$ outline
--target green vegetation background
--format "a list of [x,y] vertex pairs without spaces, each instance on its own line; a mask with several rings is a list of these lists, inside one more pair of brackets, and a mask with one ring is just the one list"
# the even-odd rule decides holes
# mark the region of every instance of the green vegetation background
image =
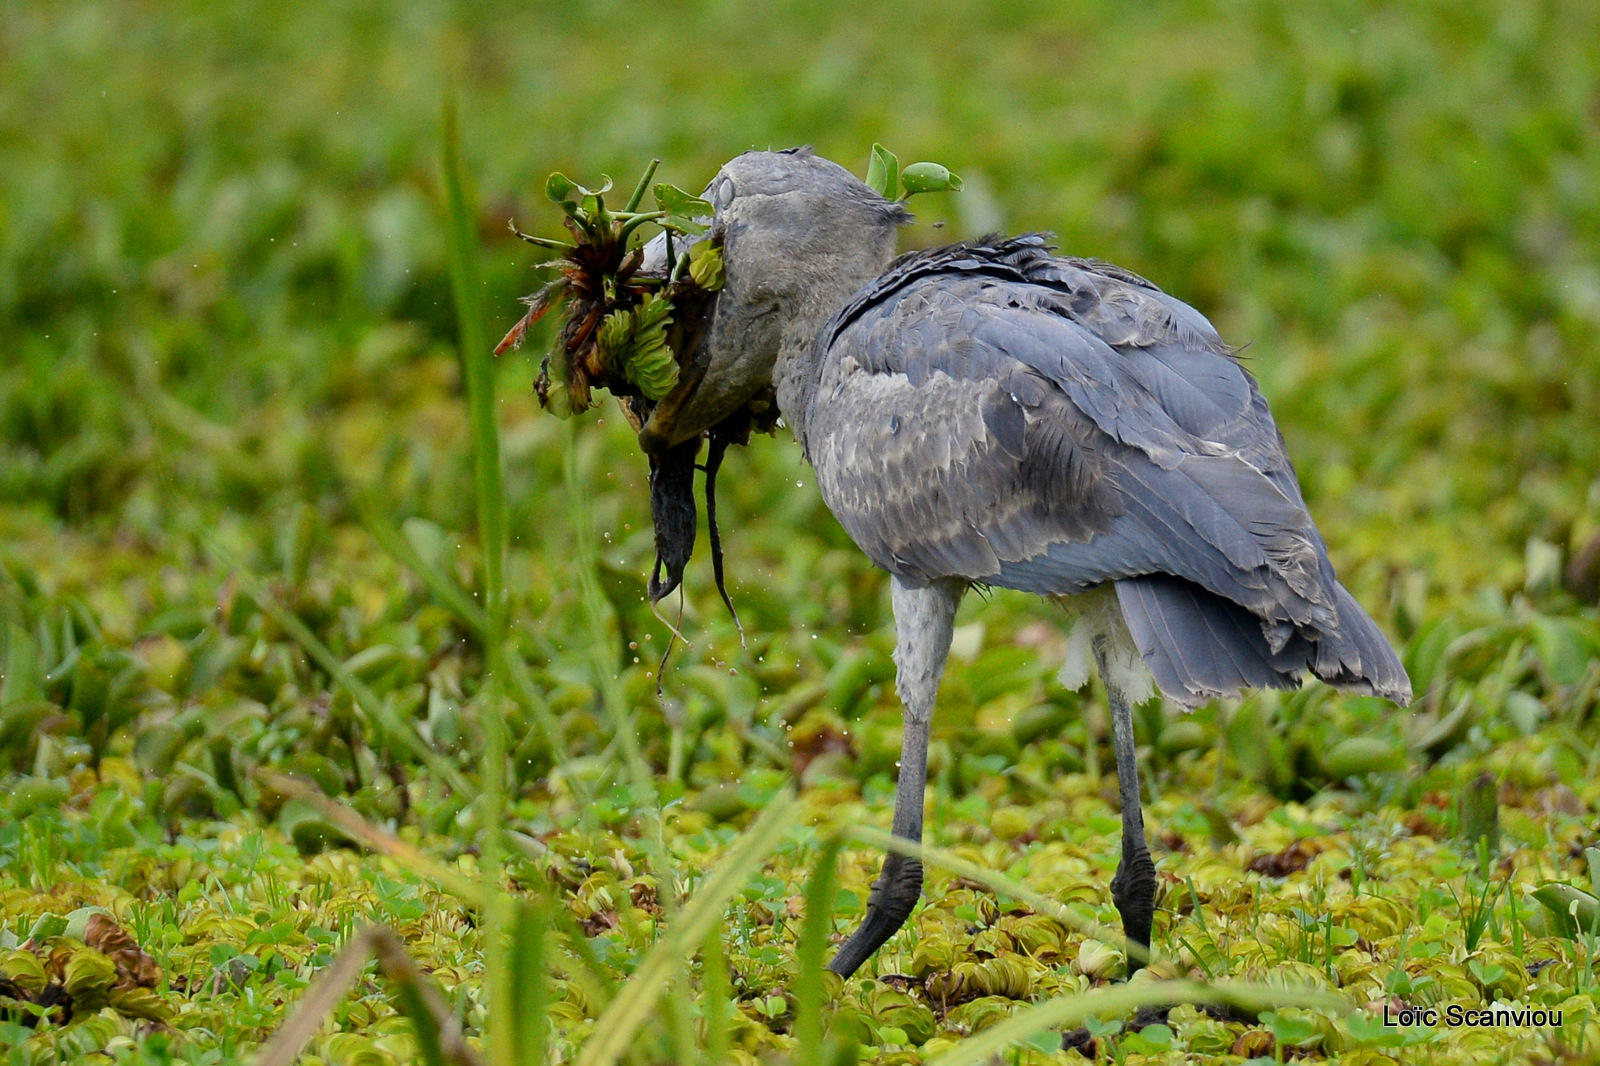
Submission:
[[[1468,886],[1452,794],[1479,770],[1493,774],[1503,802],[1502,875],[1520,886],[1582,874],[1568,846],[1594,838],[1600,483],[1600,9],[1585,1],[1000,5],[935,0],[911,7],[834,4],[7,4],[0,8],[0,776],[0,926],[15,939],[52,908],[101,903],[143,931],[183,1037],[160,1054],[230,1060],[262,1039],[335,937],[362,916],[422,924],[470,1022],[474,935],[416,883],[371,859],[299,857],[318,844],[251,775],[259,766],[295,770],[465,864],[477,818],[361,715],[257,600],[273,596],[464,773],[476,775],[483,658],[468,620],[429,590],[411,556],[472,592],[477,581],[469,446],[449,293],[438,160],[440,100],[457,70],[467,169],[480,207],[489,333],[509,325],[540,276],[504,221],[554,236],[556,215],[537,193],[547,172],[630,178],[653,155],[665,180],[694,189],[739,150],[806,143],[860,171],[873,140],[963,174],[964,194],[921,198],[908,246],[995,230],[1053,229],[1063,249],[1135,269],[1210,316],[1262,381],[1342,578],[1405,650],[1419,698],[1415,713],[1319,691],[1143,722],[1168,873],[1229,862],[1258,910],[1308,887],[1242,873],[1249,855],[1332,834],[1328,879],[1404,855],[1406,921],[1384,934],[1359,927],[1385,992],[1408,964],[1402,928],[1467,920],[1441,885]],[[516,829],[553,850],[527,863],[574,890],[574,912],[624,961],[650,939],[650,884],[678,892],[790,769],[802,769],[818,808],[884,821],[897,736],[885,586],[827,514],[791,441],[761,439],[728,460],[720,485],[732,590],[752,641],[742,651],[697,556],[679,647],[658,703],[652,673],[666,633],[638,604],[651,554],[644,464],[615,410],[576,429],[580,498],[563,487],[564,429],[531,399],[544,333],[500,365],[514,629],[532,684],[511,714]],[[1115,807],[1101,793],[1103,713],[1052,682],[1060,619],[1027,598],[998,593],[969,603],[937,726],[934,836],[1014,871],[1065,833],[1106,917]],[[800,841],[745,909],[745,1051],[784,1046],[782,991],[808,850]],[[631,777],[598,695],[614,669],[652,778]],[[332,917],[270,902],[289,884],[351,884],[372,898]],[[574,538],[594,541],[611,613],[597,632],[581,610]],[[875,1054],[915,1061],[930,1048],[859,992]],[[682,871],[650,869],[636,841],[638,812],[677,798],[663,832]],[[107,1016],[83,1043],[136,1057],[165,1040]],[[340,1024],[377,1055],[388,1008],[376,997]],[[875,860],[851,853],[837,921],[854,920]],[[1550,988],[1592,1003],[1592,972],[1573,949]],[[52,1061],[48,1043],[0,1025],[0,1045],[18,1062]],[[1043,975],[1103,980],[1069,937]],[[1506,896],[1493,930],[1508,947],[1529,906]],[[985,1023],[937,1008],[939,1041]],[[1435,931],[1445,962],[1470,975],[1457,933]],[[978,906],[935,881],[928,911]],[[1558,1051],[1600,1031],[1527,1038]],[[226,557],[268,583],[246,589]],[[1454,989],[1492,1000],[1482,976]],[[891,945],[882,973],[908,968]]]

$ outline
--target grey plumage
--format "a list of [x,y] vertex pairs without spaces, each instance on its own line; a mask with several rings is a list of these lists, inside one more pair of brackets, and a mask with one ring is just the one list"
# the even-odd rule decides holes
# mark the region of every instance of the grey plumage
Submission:
[[1307,672],[1345,688],[1405,701],[1410,689],[1393,651],[1338,581],[1305,505],[1281,439],[1254,381],[1202,316],[1135,275],[1096,261],[1055,257],[1039,234],[1004,240],[993,238],[907,255],[843,306],[817,337],[816,378],[802,439],[825,500],[858,545],[879,565],[914,585],[946,576],[1055,596],[1114,581],[1131,633],[1163,692],[1185,706],[1248,687],[1297,685]]

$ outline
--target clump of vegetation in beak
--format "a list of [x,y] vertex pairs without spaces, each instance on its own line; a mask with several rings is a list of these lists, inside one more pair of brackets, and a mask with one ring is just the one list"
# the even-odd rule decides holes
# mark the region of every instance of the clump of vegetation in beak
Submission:
[[[574,239],[570,244],[529,235],[511,227],[519,239],[563,253],[552,265],[560,275],[525,301],[529,309],[495,349],[497,354],[520,345],[530,327],[559,305],[566,318],[538,376],[535,389],[543,407],[563,418],[581,413],[596,405],[593,388],[604,388],[622,399],[631,420],[639,421],[675,388],[704,315],[709,294],[720,288],[722,273],[720,244],[714,240],[699,241],[692,255],[672,255],[672,239],[688,241],[704,233],[713,210],[708,202],[665,183],[651,189],[657,210],[638,210],[660,160],[651,160],[622,211],[609,210],[604,199],[613,186],[607,177],[596,190],[583,187],[560,173],[552,173],[544,186],[547,197],[565,212],[564,224]],[[669,252],[666,272],[643,273],[644,250],[636,238],[646,222],[667,231]]]

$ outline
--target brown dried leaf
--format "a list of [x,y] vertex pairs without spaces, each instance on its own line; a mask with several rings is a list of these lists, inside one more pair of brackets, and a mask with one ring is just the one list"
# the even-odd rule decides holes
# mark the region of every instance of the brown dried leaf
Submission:
[[152,956],[142,951],[132,937],[108,916],[96,913],[89,917],[85,932],[85,944],[112,958],[116,965],[118,978],[115,988],[128,989],[137,987],[154,988],[160,980],[160,970]]
[[1233,1045],[1232,1054],[1249,1059],[1271,1057],[1274,1053],[1276,1042],[1274,1036],[1269,1032],[1259,1029],[1251,1029],[1241,1034]]
[[1296,840],[1280,852],[1256,857],[1247,867],[1249,871],[1275,877],[1285,877],[1304,870],[1317,853],[1302,840]]

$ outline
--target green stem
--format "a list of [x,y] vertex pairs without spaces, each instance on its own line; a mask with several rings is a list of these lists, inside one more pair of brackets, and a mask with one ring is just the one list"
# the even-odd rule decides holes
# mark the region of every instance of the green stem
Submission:
[[624,240],[642,224],[666,217],[668,213],[662,211],[635,214],[625,220],[618,233],[619,240]]
[[661,161],[659,158],[652,158],[645,171],[632,193],[624,210],[630,213],[636,211]]
[[512,233],[519,239],[538,247],[566,252],[574,250],[575,246],[561,241],[535,236],[519,230],[512,222],[510,228]]

